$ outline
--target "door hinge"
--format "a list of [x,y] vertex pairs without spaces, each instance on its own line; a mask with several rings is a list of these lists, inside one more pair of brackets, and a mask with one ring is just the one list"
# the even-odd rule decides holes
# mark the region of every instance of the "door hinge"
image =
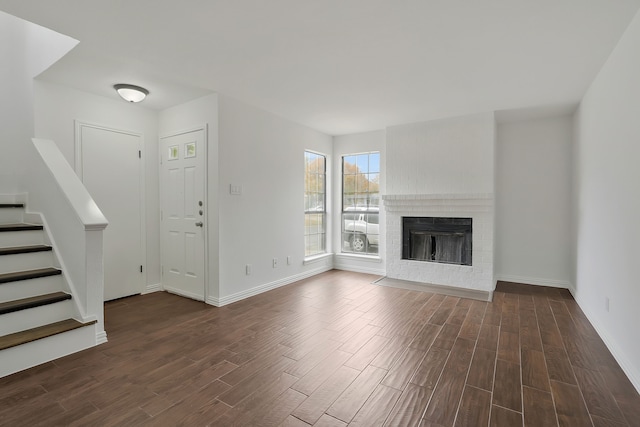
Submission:
[[141,158],[141,150],[139,150],[139,158]]
[[143,271],[143,267],[144,266],[140,265],[140,273],[144,272]]

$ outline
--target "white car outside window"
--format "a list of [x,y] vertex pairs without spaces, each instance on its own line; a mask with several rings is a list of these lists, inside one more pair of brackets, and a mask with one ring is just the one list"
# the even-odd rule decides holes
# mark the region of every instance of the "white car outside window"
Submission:
[[371,209],[367,212],[347,213],[343,213],[344,225],[344,240],[349,243],[350,250],[354,252],[369,252],[368,246],[378,246],[379,240],[379,213],[372,213],[373,209]]

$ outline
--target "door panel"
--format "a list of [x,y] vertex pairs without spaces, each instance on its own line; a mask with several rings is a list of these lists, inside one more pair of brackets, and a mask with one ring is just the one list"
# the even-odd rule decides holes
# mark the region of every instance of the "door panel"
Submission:
[[206,234],[204,196],[205,183],[204,130],[198,130],[161,139],[161,169],[162,177],[161,186],[162,204],[161,247],[163,271],[163,286],[168,291],[199,300],[205,300],[205,238]]
[[139,269],[143,264],[141,198],[141,163],[139,154],[142,144],[142,137],[136,134],[79,123],[78,147],[79,151],[77,169],[84,184],[110,223],[103,233],[104,269],[104,301],[141,293],[143,286],[143,275]]

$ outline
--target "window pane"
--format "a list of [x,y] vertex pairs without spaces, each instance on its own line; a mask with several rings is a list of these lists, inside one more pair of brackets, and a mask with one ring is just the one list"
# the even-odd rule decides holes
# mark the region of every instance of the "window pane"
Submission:
[[309,236],[310,246],[310,254],[315,254],[319,252],[318,249],[318,238],[317,234],[314,234]]
[[379,192],[380,174],[378,173],[372,173],[368,175],[369,187],[369,191],[372,192]]
[[356,173],[356,156],[345,156],[344,158],[343,169],[343,173],[347,174],[351,174]]
[[347,175],[344,175],[343,180],[343,193],[347,193],[350,194],[355,192],[356,190],[356,175],[352,175],[351,174]]
[[371,153],[369,156],[369,172],[373,173],[374,172],[380,173],[380,153]]
[[317,172],[317,160],[316,162],[317,157],[314,153],[310,153],[309,158],[309,170],[311,174],[316,174]]
[[357,164],[358,172],[361,173],[367,173],[369,172],[369,168],[368,164],[369,160],[369,155],[367,154],[357,155]]
[[343,197],[343,210],[346,211],[354,211],[356,207],[355,204],[355,195],[353,194],[345,194]]
[[369,191],[369,182],[366,174],[358,174],[356,177],[357,181],[356,182],[356,191],[359,193],[365,193]]

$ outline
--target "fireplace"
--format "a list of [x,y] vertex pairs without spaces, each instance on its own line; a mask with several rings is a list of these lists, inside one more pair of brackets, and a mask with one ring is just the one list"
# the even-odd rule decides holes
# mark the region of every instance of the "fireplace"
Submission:
[[418,217],[402,217],[402,259],[409,260],[442,263],[460,265],[472,265],[472,218]]
[[[388,278],[420,283],[457,287],[490,293],[495,285],[493,275],[493,195],[486,193],[460,194],[388,194],[382,196],[385,210],[386,242],[385,254],[386,258],[386,274]],[[449,251],[458,254],[467,264],[455,264],[450,262],[452,258],[443,251],[434,253],[434,247],[423,247],[436,239],[426,237],[427,230],[418,228],[422,235],[414,233],[415,249],[419,251],[423,245],[422,255],[415,255],[413,259],[403,259],[403,252],[407,250],[404,221],[410,218],[422,218],[413,225],[439,226],[430,233],[450,232],[466,235],[461,245],[460,237],[453,237],[453,241],[458,240],[457,244],[449,243],[453,249]],[[441,261],[422,259],[428,258],[430,254]],[[462,252],[455,250],[456,245],[466,249]],[[415,239],[422,239],[423,243]]]

